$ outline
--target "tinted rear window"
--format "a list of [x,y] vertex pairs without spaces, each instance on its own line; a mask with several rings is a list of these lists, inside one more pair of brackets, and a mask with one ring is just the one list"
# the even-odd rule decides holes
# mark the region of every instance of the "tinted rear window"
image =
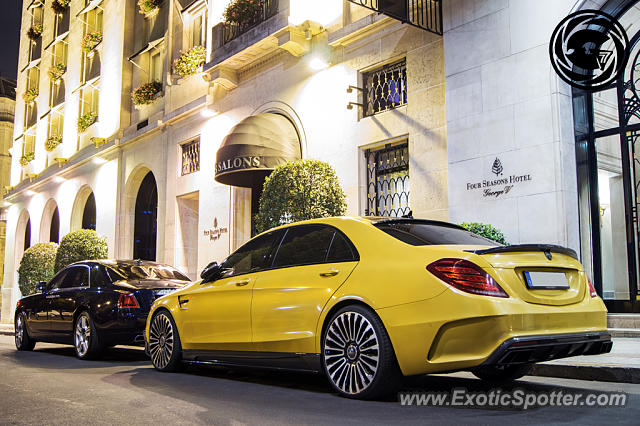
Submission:
[[408,244],[416,246],[431,245],[472,245],[495,246],[500,245],[495,242],[465,230],[449,226],[431,223],[409,222],[386,222],[373,225],[393,237]]
[[166,265],[147,265],[143,264],[139,265],[123,264],[118,264],[107,267],[107,272],[113,282],[122,280],[157,279],[165,279],[185,281],[190,281],[189,278],[184,275],[179,271]]

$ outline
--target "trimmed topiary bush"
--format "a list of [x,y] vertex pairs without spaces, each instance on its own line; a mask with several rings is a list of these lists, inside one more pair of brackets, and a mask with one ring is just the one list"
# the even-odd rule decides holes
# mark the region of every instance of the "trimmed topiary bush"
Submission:
[[496,242],[503,245],[508,245],[505,239],[504,235],[501,231],[489,224],[470,222],[471,223],[464,222],[459,225],[471,232]]
[[106,237],[101,236],[92,230],[82,229],[68,234],[63,237],[57,252],[55,259],[55,270],[56,272],[68,265],[82,260],[103,259],[108,256],[108,249]]
[[345,195],[342,189],[337,176],[331,166],[324,162],[313,160],[300,160],[279,166],[265,180],[263,193],[260,199],[259,213],[255,216],[255,224],[257,232],[262,232],[276,226],[288,223],[315,218],[338,216],[344,215],[346,211]]
[[48,281],[54,276],[54,266],[58,244],[51,242],[49,243],[39,243],[34,245],[26,250],[23,255],[18,270],[19,278],[18,282],[20,291],[24,297],[35,292],[36,285],[40,281]]

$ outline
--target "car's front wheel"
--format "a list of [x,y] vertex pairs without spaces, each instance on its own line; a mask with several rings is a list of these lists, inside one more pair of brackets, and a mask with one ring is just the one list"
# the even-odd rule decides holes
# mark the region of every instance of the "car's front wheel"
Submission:
[[326,326],[322,340],[322,359],[324,370],[333,388],[343,396],[358,399],[374,399],[393,392],[399,384],[401,375],[391,342],[382,322],[375,313],[363,306],[355,305],[342,308],[333,315]]
[[75,322],[74,329],[74,345],[77,357],[81,359],[94,359],[98,357],[102,351],[102,347],[94,324],[88,312],[85,311],[79,314]]
[[15,319],[15,343],[17,350],[22,351],[31,351],[35,346],[35,341],[29,336],[28,331],[26,325],[26,317],[24,312],[20,312]]
[[180,339],[175,323],[172,317],[167,311],[162,310],[155,313],[151,321],[149,331],[149,339],[147,347],[153,364],[156,369],[160,371],[167,372],[175,371],[179,366],[181,361],[182,351]]
[[516,364],[518,365],[498,366],[485,366],[479,367],[473,370],[472,371],[475,376],[486,381],[496,383],[514,381],[528,374],[532,370],[533,364]]

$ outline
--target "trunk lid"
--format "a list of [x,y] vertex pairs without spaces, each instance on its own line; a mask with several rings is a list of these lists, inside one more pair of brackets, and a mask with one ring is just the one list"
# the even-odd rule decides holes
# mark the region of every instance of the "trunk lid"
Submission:
[[[572,304],[583,300],[587,287],[587,278],[575,252],[568,248],[550,245],[529,245],[500,246],[492,248],[466,251],[473,253],[487,263],[490,267],[480,264],[487,272],[496,274],[496,278],[501,286],[505,285],[508,292],[529,303],[559,306]],[[531,288],[526,273],[529,273],[529,277],[539,276],[538,272],[557,274],[564,274],[569,288]]]

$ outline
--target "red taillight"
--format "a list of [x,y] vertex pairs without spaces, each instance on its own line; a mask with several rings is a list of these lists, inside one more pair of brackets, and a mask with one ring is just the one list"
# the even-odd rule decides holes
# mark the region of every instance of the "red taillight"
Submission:
[[593,298],[598,297],[598,295],[590,279],[588,277],[587,279],[590,295]]
[[118,301],[118,308],[122,309],[123,308],[139,308],[139,305],[135,297],[132,293],[124,293],[126,294],[121,294]]
[[21,305],[21,300],[18,300],[16,304],[16,309],[18,309]]
[[507,298],[508,294],[500,287],[490,275],[477,265],[469,261],[462,259],[442,259],[432,263],[426,267],[428,271],[446,283],[462,291],[473,294]]

